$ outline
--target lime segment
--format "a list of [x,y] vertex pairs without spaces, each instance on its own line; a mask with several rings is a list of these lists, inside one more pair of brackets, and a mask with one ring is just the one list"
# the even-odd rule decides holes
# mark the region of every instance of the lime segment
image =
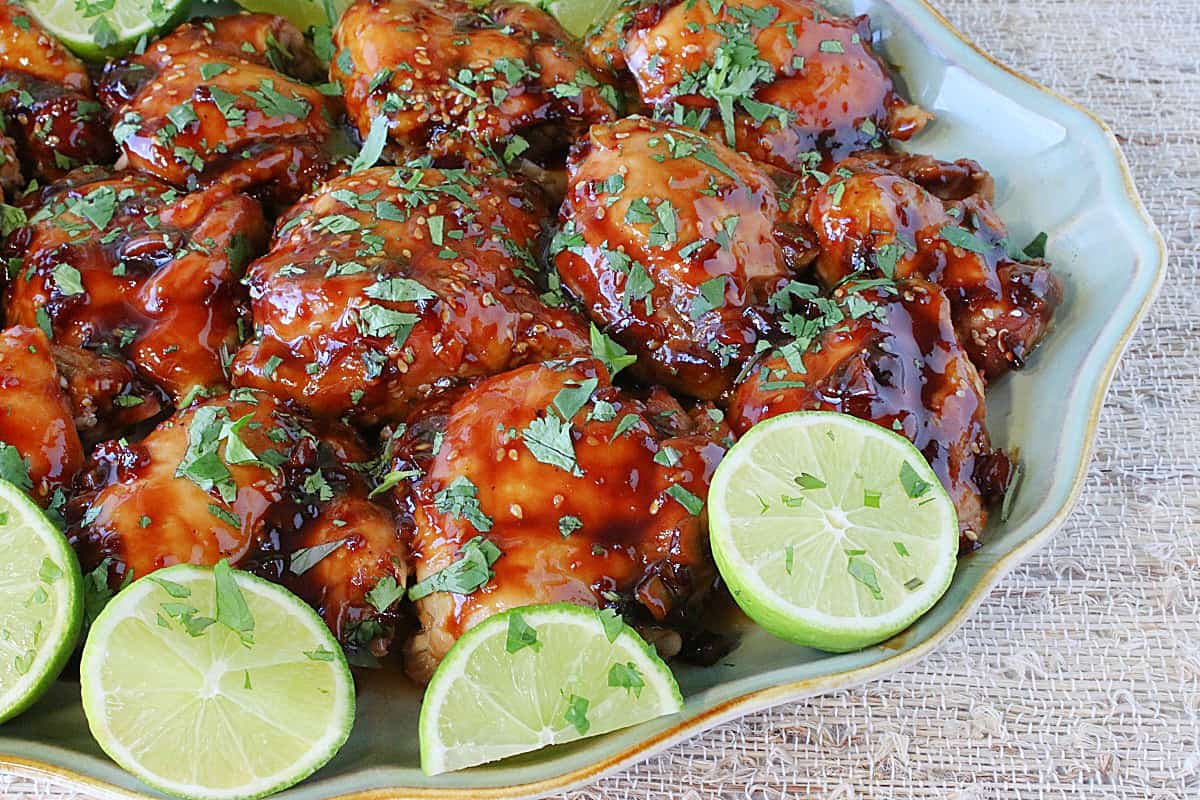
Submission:
[[335,25],[342,12],[351,4],[352,0],[237,0],[238,5],[250,11],[272,14],[284,17],[303,31],[311,27],[331,26]]
[[299,782],[328,761],[347,740],[355,715],[354,685],[344,655],[323,621],[302,601],[284,589],[249,574],[232,570],[224,563],[213,569],[180,564],[142,577],[112,599],[92,625],[83,650],[80,672],[84,710],[94,737],[113,760],[151,786],[179,797],[207,800],[262,797]]
[[682,698],[673,675],[656,653],[612,612],[602,612],[566,603],[516,608],[485,620],[460,638],[436,670],[424,696],[419,723],[422,769],[428,774],[438,774],[622,728],[681,710]]
[[112,5],[102,2],[83,3],[60,0],[24,0],[24,4],[47,30],[83,59],[97,61],[123,54],[131,50],[141,37],[153,38],[160,32],[175,26],[186,17],[191,0],[116,0]]
[[620,0],[542,0],[534,3],[554,16],[564,29],[575,36],[582,37],[596,24],[609,19],[620,4]]
[[29,707],[52,684],[75,646],[82,622],[82,580],[77,560],[65,538],[34,503],[10,482],[0,480],[0,549],[5,555],[0,564],[0,722],[9,719]]
[[908,440],[875,424],[846,415],[827,412],[798,412],[769,419],[752,428],[729,452],[714,474],[708,497],[710,534],[716,564],[741,608],[760,625],[783,639],[829,651],[844,652],[879,642],[907,627],[941,597],[952,579],[957,560],[958,532],[955,507],[930,466]]

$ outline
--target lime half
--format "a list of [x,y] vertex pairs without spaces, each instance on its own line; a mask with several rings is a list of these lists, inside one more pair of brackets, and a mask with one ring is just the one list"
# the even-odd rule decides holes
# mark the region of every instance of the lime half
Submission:
[[926,460],[908,440],[876,424],[845,415],[827,412],[797,412],[769,419],[753,427],[728,453],[716,471],[708,495],[710,537],[717,566],[739,605],[757,623],[783,639],[829,651],[844,652],[879,642],[904,629],[929,609],[948,588],[956,566],[959,533],[954,505]]
[[0,563],[0,722],[9,719],[29,707],[52,684],[75,646],[82,623],[82,580],[77,559],[65,538],[32,501],[11,483],[0,479],[0,550],[5,554]]
[[419,722],[421,765],[426,774],[437,774],[615,730],[682,710],[682,697],[672,673],[654,651],[612,611],[602,612],[567,603],[516,608],[489,618],[459,639],[439,666],[425,692]]
[[111,5],[106,2],[80,3],[67,0],[24,0],[24,4],[47,30],[83,59],[94,61],[121,55],[133,49],[140,38],[152,39],[161,31],[174,27],[187,16],[191,0],[115,0]]
[[328,761],[347,740],[355,716],[354,684],[342,650],[317,614],[287,590],[222,563],[213,569],[179,564],[142,577],[114,597],[93,623],[84,646],[80,669],[83,705],[93,736],[113,760],[152,787],[183,798],[257,798],[298,783]]

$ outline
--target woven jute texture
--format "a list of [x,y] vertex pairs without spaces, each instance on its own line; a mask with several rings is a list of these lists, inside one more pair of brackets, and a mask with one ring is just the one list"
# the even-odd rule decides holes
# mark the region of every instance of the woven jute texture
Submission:
[[[1116,130],[1135,173],[1138,185],[1171,250],[1166,287],[1121,365],[1101,418],[1096,451],[1079,505],[1049,546],[1005,578],[967,624],[937,651],[907,671],[856,689],[786,705],[729,723],[559,800],[619,800],[737,798],[1025,800],[1068,798],[1183,800],[1200,798],[1200,337],[1200,0],[940,0],[939,7],[964,33],[998,58],[1093,110]],[[0,775],[0,790],[13,797],[80,796],[71,786]]]

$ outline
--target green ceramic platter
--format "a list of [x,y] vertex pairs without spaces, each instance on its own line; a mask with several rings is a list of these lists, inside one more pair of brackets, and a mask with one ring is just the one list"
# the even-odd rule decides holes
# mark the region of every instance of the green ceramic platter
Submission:
[[[1023,372],[999,380],[989,391],[989,419],[994,441],[1020,453],[1026,477],[1006,523],[995,517],[982,549],[962,560],[950,590],[928,614],[894,640],[858,653],[833,655],[786,644],[759,630],[748,631],[738,649],[715,667],[675,669],[686,699],[684,712],[620,732],[458,773],[427,777],[419,770],[416,725],[421,692],[398,676],[375,672],[358,674],[360,716],[349,742],[326,768],[280,797],[499,798],[532,797],[577,786],[643,758],[721,722],[778,703],[854,685],[892,672],[927,654],[957,628],[997,582],[1046,540],[1066,517],[1081,488],[1105,391],[1122,351],[1160,286],[1165,264],[1164,244],[1140,202],[1112,133],[1087,112],[990,59],[962,37],[924,0],[847,0],[828,3],[835,11],[869,14],[882,37],[881,51],[898,69],[913,100],[937,114],[937,121],[911,143],[911,148],[947,159],[971,156],[996,176],[998,206],[1016,241],[1025,241],[1041,230],[1049,231],[1048,253],[1067,289],[1053,332]],[[105,758],[89,735],[80,704],[78,683],[63,679],[29,713],[0,727],[0,760],[79,780],[102,793],[153,794]]]

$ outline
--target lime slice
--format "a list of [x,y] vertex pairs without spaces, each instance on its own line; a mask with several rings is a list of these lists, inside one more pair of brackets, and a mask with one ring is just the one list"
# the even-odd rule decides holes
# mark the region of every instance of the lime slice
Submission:
[[344,744],[352,727],[355,711],[354,684],[342,650],[317,614],[288,590],[220,563],[215,569],[178,564],[141,578],[115,596],[93,623],[84,646],[80,668],[83,707],[94,738],[113,760],[152,787],[183,798],[259,798],[298,783],[328,761]]
[[538,6],[555,17],[562,27],[576,37],[583,37],[596,23],[608,20],[620,4],[621,0],[520,0],[529,4]]
[[0,723],[25,710],[42,695],[58,675],[77,642],[82,622],[82,578],[76,557],[65,538],[34,503],[11,483],[0,479],[0,549],[5,555],[0,562]]
[[878,425],[846,415],[827,412],[799,412],[774,417],[753,427],[728,453],[716,471],[708,495],[710,538],[718,569],[741,608],[762,627],[786,640],[828,651],[845,652],[882,641],[907,627],[939,599],[949,586],[956,564],[959,533],[954,505],[921,453],[906,439]]
[[238,5],[250,11],[272,14],[284,17],[303,31],[311,27],[332,27],[353,0],[237,0]]
[[654,651],[612,611],[602,612],[567,603],[516,608],[487,619],[459,639],[436,670],[424,696],[419,721],[421,767],[428,774],[438,774],[634,725],[682,709],[682,697],[672,673]]
[[183,21],[189,10],[190,0],[115,0],[110,9],[105,2],[80,3],[63,0],[24,0],[24,5],[46,29],[80,57],[92,61],[99,61],[129,52],[143,36],[149,39]]

